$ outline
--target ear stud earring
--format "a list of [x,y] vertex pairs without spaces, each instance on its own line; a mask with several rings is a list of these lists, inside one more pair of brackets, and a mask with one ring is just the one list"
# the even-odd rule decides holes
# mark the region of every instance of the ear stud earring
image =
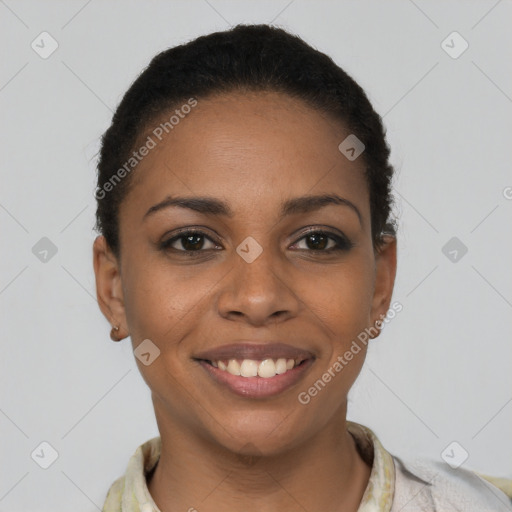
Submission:
[[110,333],[110,337],[112,340],[113,341],[117,342],[121,340],[121,338],[119,338],[117,334],[119,330],[119,326],[113,326]]

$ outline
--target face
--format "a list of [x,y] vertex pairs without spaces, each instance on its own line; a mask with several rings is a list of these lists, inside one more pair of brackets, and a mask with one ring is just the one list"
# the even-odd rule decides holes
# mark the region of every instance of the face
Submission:
[[[379,253],[372,246],[369,195],[361,157],[350,162],[337,147],[350,133],[340,124],[299,101],[279,93],[225,94],[204,99],[137,165],[132,188],[120,207],[120,262],[107,250],[103,236],[95,241],[94,256],[98,295],[106,316],[121,326],[121,332],[131,336],[134,350],[146,339],[151,364],[136,362],[151,391],[160,430],[179,431],[238,452],[254,450],[270,454],[298,445],[346,415],[346,395],[361,369],[366,351],[365,344],[339,372],[332,369],[358,336],[386,313],[390,302],[396,267],[395,241],[391,239]],[[304,395],[329,369],[334,376],[305,404]],[[270,377],[233,375],[239,371],[246,375],[275,375]]]

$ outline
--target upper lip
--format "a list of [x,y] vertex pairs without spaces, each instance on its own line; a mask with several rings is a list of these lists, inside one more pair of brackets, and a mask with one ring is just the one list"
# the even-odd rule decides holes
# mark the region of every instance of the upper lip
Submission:
[[258,360],[283,358],[288,359],[295,359],[303,360],[315,357],[311,352],[283,343],[276,343],[259,344],[251,343],[236,343],[224,345],[204,351],[195,355],[195,359],[214,361],[234,359],[249,359]]

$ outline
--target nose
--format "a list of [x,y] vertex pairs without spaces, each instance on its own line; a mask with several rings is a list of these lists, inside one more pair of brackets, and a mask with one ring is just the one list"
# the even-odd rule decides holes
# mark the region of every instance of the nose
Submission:
[[268,250],[264,250],[256,260],[249,263],[234,253],[234,267],[223,282],[223,287],[218,296],[218,311],[223,318],[247,323],[254,326],[263,326],[280,321],[284,321],[297,315],[300,309],[301,302],[294,291],[290,278],[290,273],[283,268],[283,262],[278,262],[276,257]]

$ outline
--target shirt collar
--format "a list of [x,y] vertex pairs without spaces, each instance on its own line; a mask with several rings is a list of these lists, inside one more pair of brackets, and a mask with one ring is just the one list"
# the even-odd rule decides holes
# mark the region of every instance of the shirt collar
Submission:
[[353,436],[356,442],[356,445],[362,458],[371,466],[371,471],[369,480],[359,507],[357,512],[390,512],[393,500],[395,487],[395,468],[392,455],[386,451],[373,431],[369,428],[363,425],[353,422],[347,421],[347,429]]
[[[158,462],[161,451],[161,438],[157,436],[140,445],[130,459],[125,474],[114,482],[109,489],[102,512],[161,512],[155,503],[149,492],[146,481],[146,474],[150,472]],[[393,500],[395,479],[395,469],[392,456],[384,448],[372,430],[365,426],[347,420],[347,429],[355,439],[356,445],[361,456],[371,467],[371,472],[368,484],[365,490],[358,512],[390,512]]]

